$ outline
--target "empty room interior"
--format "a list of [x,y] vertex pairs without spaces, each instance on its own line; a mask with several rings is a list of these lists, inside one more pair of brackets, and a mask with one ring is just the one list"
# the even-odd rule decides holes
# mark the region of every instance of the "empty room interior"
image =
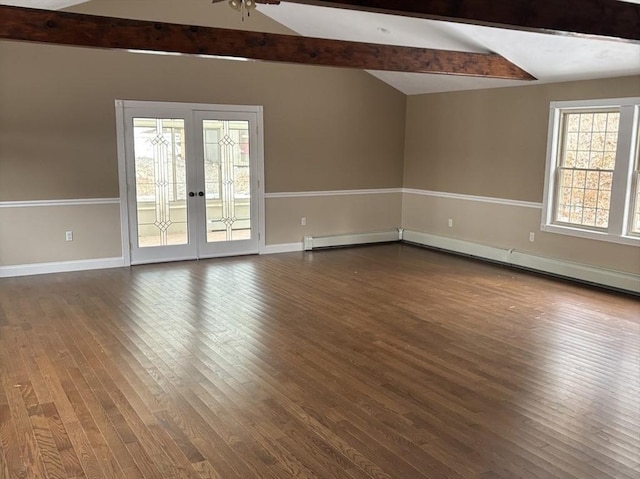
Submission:
[[640,467],[640,2],[615,0],[414,2],[410,1],[0,0],[0,478],[247,479],[251,478],[502,479],[638,479]]

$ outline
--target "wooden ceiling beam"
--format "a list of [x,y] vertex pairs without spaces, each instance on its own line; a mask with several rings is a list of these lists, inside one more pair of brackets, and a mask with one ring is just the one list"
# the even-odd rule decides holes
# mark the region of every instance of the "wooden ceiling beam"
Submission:
[[463,23],[481,25],[551,34],[587,36],[599,38],[603,37],[635,43],[640,43],[640,5],[617,0],[438,0],[285,0],[288,2],[350,9]]
[[126,19],[0,5],[0,39],[113,49],[159,51],[187,54],[241,57],[249,59],[374,70],[474,76],[520,80],[535,80],[533,76],[497,54],[470,53],[341,41],[305,37]]

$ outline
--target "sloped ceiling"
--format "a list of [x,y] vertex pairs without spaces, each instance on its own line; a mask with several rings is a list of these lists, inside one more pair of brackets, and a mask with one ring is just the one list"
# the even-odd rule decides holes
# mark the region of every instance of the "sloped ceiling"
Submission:
[[[590,39],[573,36],[550,35],[422,19],[282,2],[280,5],[259,5],[259,11],[298,33],[307,36],[345,40],[475,52],[493,52],[498,53],[538,78],[540,83],[602,78],[640,74],[640,45],[610,40]],[[374,75],[406,94],[414,94],[510,86],[523,83],[506,80],[441,75],[370,71]]]
[[[333,39],[483,53],[496,52],[538,78],[537,83],[543,83],[624,76],[640,74],[640,44],[604,39],[591,39],[574,36],[551,35],[382,14],[283,2],[279,5],[258,5],[260,12],[293,31],[305,36]],[[368,72],[407,95],[511,86],[532,83],[519,81],[457,76],[379,71]],[[0,0],[0,3],[36,8],[59,9],[87,2],[80,0]],[[211,5],[212,10],[229,7],[223,4]],[[136,0],[112,0],[132,2]],[[628,0],[637,4],[640,0]]]

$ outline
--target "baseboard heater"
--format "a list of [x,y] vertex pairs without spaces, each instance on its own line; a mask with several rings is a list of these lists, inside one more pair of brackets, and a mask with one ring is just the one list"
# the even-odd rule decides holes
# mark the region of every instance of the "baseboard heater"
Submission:
[[401,230],[397,229],[392,230],[347,234],[320,236],[304,236],[304,250],[306,251],[323,248],[328,248],[355,245],[400,241],[401,237]]
[[616,271],[584,264],[546,257],[514,250],[488,246],[462,240],[437,236],[409,230],[402,230],[402,240],[406,242],[479,258],[519,268],[543,273],[587,283],[640,294],[640,275]]
[[304,237],[304,251],[317,249],[377,243],[402,241],[407,243],[435,248],[445,251],[474,257],[518,268],[535,271],[619,290],[640,294],[640,276],[636,274],[615,271],[553,258],[545,257],[509,249],[494,247],[466,241],[398,228],[391,230],[374,232],[321,236],[314,237],[308,236]]

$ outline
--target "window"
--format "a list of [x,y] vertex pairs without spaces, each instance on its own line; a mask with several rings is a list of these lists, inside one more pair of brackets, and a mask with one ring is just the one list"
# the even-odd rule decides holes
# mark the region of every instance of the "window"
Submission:
[[542,222],[542,230],[552,232],[627,244],[640,244],[640,177],[638,156],[640,97],[623,99],[557,102],[551,102],[550,112],[546,175]]
[[635,164],[633,178],[633,187],[632,191],[636,191],[633,199],[634,205],[632,212],[631,227],[631,233],[633,234],[640,235],[640,130],[638,130],[636,145],[635,160]]

